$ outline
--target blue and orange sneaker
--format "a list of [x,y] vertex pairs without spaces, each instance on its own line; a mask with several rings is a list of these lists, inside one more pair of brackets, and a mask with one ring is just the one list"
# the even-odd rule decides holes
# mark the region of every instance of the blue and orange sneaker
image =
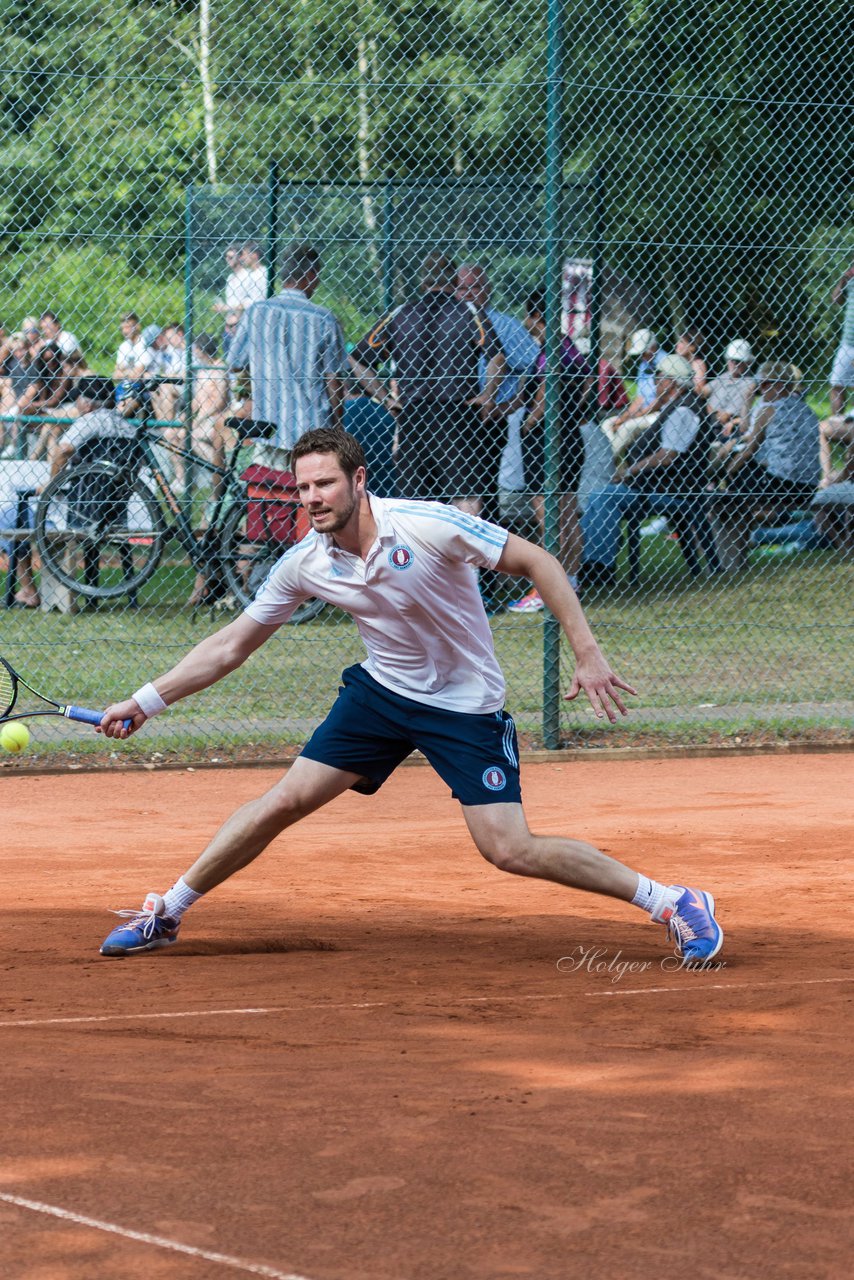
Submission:
[[163,898],[155,893],[148,893],[141,911],[121,910],[113,913],[121,917],[129,917],[128,923],[118,926],[106,938],[100,949],[101,955],[122,957],[140,952],[156,950],[169,946],[177,940],[180,922],[164,915],[165,905]]
[[724,934],[714,916],[715,903],[712,895],[704,891],[673,884],[659,912],[652,917],[654,921],[666,925],[668,939],[674,943],[676,952],[684,961],[697,962],[709,961],[718,954],[723,944]]

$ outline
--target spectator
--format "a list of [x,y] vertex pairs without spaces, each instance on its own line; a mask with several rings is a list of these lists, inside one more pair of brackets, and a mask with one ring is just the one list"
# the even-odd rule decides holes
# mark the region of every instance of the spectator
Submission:
[[831,417],[842,418],[845,414],[848,391],[854,386],[854,260],[835,285],[831,296],[833,304],[844,307],[841,341],[835,355],[830,377],[830,389]]
[[234,337],[242,314],[239,309],[230,309],[225,312],[224,327],[222,337],[222,350],[224,359],[228,363],[230,359],[230,352]]
[[740,338],[729,343],[725,352],[727,367],[726,372],[712,379],[708,386],[707,412],[715,421],[719,438],[722,442],[747,432],[750,424],[750,409],[756,390],[756,383],[749,373],[754,357],[749,343]]
[[[19,505],[19,491],[31,490],[47,478],[47,467],[45,463],[35,464],[22,460],[14,464],[4,466],[0,472],[0,531],[17,531],[21,528],[32,529],[34,522],[34,502],[30,501],[24,506]],[[16,585],[13,601],[14,607],[36,609],[41,603],[34,579],[30,542],[18,541],[17,545],[18,553],[15,569]],[[8,536],[0,540],[0,548],[7,557],[6,572],[11,572],[11,563],[16,544],[13,537]]]
[[[235,289],[239,287],[239,279],[245,271],[240,261],[242,249],[240,245],[233,243],[227,247],[224,253],[224,259],[228,272],[226,279],[223,300],[218,301],[213,304],[213,310],[218,313],[223,314],[234,307],[228,299]],[[238,307],[238,311],[242,308]]]
[[152,386],[151,403],[155,419],[161,422],[174,421],[179,415],[179,404],[184,391],[185,351],[183,326],[176,324],[168,324],[161,329],[155,325],[148,326],[142,333],[150,352],[149,374],[152,378],[169,380]]
[[[584,463],[577,493],[579,515],[584,515],[591,493],[613,481],[614,467],[614,457],[610,442],[600,427],[599,415],[610,416],[623,410],[630,402],[622,379],[619,373],[604,355],[600,355],[598,363],[598,380],[596,401],[587,420],[582,422],[581,429],[584,448]],[[575,339],[575,347],[586,358],[590,353],[590,338],[582,334]]]
[[707,473],[710,423],[693,390],[694,371],[688,361],[673,354],[659,361],[656,370],[656,401],[660,407],[659,416],[632,445],[617,472],[614,483],[592,493],[582,523],[584,534],[584,556],[580,578],[583,589],[613,588],[621,522],[622,517],[652,506],[662,515],[693,492],[703,490]]
[[67,380],[68,384],[64,403],[60,406],[60,415],[71,418],[76,418],[79,414],[77,403],[79,396],[81,383],[98,374],[91,368],[80,350],[75,350],[67,354],[62,362],[63,372]]
[[[819,487],[825,489],[846,479],[851,479],[854,472],[851,459],[854,446],[854,413],[849,412],[842,416],[832,416],[821,421],[819,425],[820,466],[821,474]],[[833,441],[848,447],[847,458],[840,471],[835,471],[833,466],[832,449]]]
[[[224,422],[229,400],[229,387],[228,374],[223,361],[218,357],[218,345],[215,338],[207,334],[199,334],[195,340],[192,350],[194,367],[193,392],[191,407],[191,431],[189,440],[186,427],[169,429],[164,432],[164,439],[177,449],[191,450],[219,467],[223,465],[228,439]],[[176,452],[173,456],[174,476],[172,489],[178,496],[186,490],[186,459]],[[220,477],[216,476],[212,496],[217,497]]]
[[654,333],[647,329],[639,329],[632,334],[626,353],[628,358],[639,358],[636,380],[636,395],[629,405],[614,417],[605,420],[602,425],[603,430],[611,436],[614,455],[620,455],[634,438],[655,422],[660,406],[656,401],[656,370],[667,354],[660,348]]
[[[125,463],[133,456],[135,428],[113,409],[114,388],[110,380],[96,376],[81,380],[78,386],[77,404],[80,417],[52,445],[50,457],[50,477],[56,476],[74,456],[89,459],[106,458]],[[28,545],[21,549],[17,569],[20,588],[16,597],[17,603],[26,607],[36,608],[40,601],[33,582],[31,552]],[[105,491],[95,492],[90,489],[86,494],[75,494],[75,501],[88,503],[87,520],[95,512],[98,519],[107,518],[103,503],[110,495]],[[89,581],[97,581],[98,571],[96,549],[86,553],[89,557],[85,571]],[[73,506],[69,499],[69,520],[72,516]]]
[[[28,403],[34,393],[29,392],[30,385],[37,382],[39,376],[25,334],[21,331],[12,334],[4,340],[0,355],[2,374],[0,389],[0,446],[5,446],[8,438],[8,451],[15,453],[18,425],[15,420],[20,411],[20,405]],[[12,419],[11,424],[7,423],[6,419]]]
[[[495,394],[494,422],[501,428],[504,440],[497,478],[497,491],[484,495],[481,513],[486,519],[498,520],[507,508],[507,499],[501,500],[502,489],[507,493],[507,468],[517,461],[519,489],[524,490],[524,470],[522,465],[520,429],[525,413],[523,404],[511,412],[510,407],[518,395],[521,376],[530,370],[538,355],[538,345],[520,320],[491,306],[492,291],[487,272],[482,265],[473,263],[460,266],[458,270],[456,296],[459,301],[469,302],[485,314],[495,330],[505,361],[506,373]],[[485,601],[494,603],[499,575],[482,569],[480,576]],[[479,364],[479,382],[481,393],[487,388],[487,361],[482,355]],[[525,512],[522,523],[526,527],[532,515],[529,496],[523,494],[522,505]]]
[[332,312],[310,301],[320,282],[321,260],[318,251],[309,244],[295,244],[284,251],[282,262],[282,290],[276,297],[253,303],[242,317],[231,348],[229,363],[232,370],[250,370],[252,417],[276,425],[275,443],[257,446],[255,462],[282,471],[289,470],[289,452],[298,438],[311,428],[343,425],[344,379],[348,368],[341,326]]
[[46,311],[41,314],[39,325],[40,333],[45,343],[50,343],[58,347],[62,357],[69,355],[74,351],[80,350],[81,345],[75,335],[63,329],[59,320],[55,313],[51,311]]
[[[60,417],[60,406],[64,404],[71,389],[71,381],[64,371],[61,352],[56,344],[45,342],[33,361],[33,368],[37,375],[36,379],[31,381],[19,405],[19,411],[22,417]],[[47,422],[40,425],[35,444],[29,454],[34,461],[43,456],[49,456],[52,445],[62,432],[63,423]]]
[[710,394],[707,381],[708,373],[707,365],[702,353],[704,345],[704,338],[699,331],[691,329],[684,332],[678,336],[675,347],[675,352],[691,364],[694,374],[694,390],[697,395],[704,398]]
[[117,407],[125,399],[138,396],[140,390],[137,384],[146,376],[151,366],[151,353],[143,337],[139,317],[133,311],[123,314],[120,324],[123,340],[117,351],[113,376],[116,386],[115,394]]
[[394,475],[393,450],[396,427],[395,418],[386,407],[369,396],[352,377],[347,386],[344,405],[344,428],[358,440],[365,454],[372,493],[379,497],[392,497],[396,495]]
[[[558,555],[573,589],[578,587],[577,576],[581,554],[581,538],[576,495],[582,471],[584,452],[581,424],[587,415],[588,400],[593,384],[592,371],[571,340],[567,337],[562,340],[558,383],[557,466],[560,542]],[[531,373],[525,380],[521,395],[525,408],[525,417],[520,430],[525,481],[530,497],[534,518],[542,540],[545,531],[546,359],[545,293],[538,290],[526,303],[526,327],[540,349]],[[508,608],[512,612],[539,612],[545,607],[537,589],[533,588]]]
[[232,309],[245,309],[253,303],[263,301],[267,298],[268,288],[268,272],[261,259],[261,249],[258,243],[250,240],[245,243],[240,253],[240,262],[243,273],[239,279],[239,292],[232,302]]
[[[353,350],[351,363],[357,378],[369,393],[398,415],[397,488],[402,496],[449,501],[473,514],[480,514],[484,494],[496,492],[504,430],[494,417],[495,397],[507,367],[495,330],[483,312],[471,303],[456,299],[457,266],[447,255],[434,250],[423,261],[420,272],[420,297],[400,306],[381,319]],[[397,392],[392,394],[381,382],[378,371],[385,362],[393,360]],[[487,361],[486,387],[480,388],[480,357]]]
[[773,519],[794,503],[811,502],[820,477],[818,419],[802,397],[798,371],[790,364],[771,360],[759,369],[759,382],[762,404],[741,450],[731,450],[726,463],[727,487],[718,507],[736,527],[736,533],[747,546],[752,518]]

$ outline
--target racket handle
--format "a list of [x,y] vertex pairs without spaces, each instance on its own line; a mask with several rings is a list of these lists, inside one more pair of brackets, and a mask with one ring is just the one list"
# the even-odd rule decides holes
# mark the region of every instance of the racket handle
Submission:
[[[85,723],[96,726],[100,725],[104,713],[75,706],[68,706],[64,712],[65,717],[72,720]],[[123,727],[127,730],[131,729],[133,723],[131,719],[126,719],[123,723]]]

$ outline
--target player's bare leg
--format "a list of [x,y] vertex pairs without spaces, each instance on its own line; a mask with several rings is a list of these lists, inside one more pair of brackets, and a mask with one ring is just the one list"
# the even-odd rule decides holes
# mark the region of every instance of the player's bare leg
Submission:
[[261,797],[244,805],[226,821],[194,864],[162,897],[155,892],[147,896],[141,912],[129,911],[116,913],[131,918],[112,931],[101,946],[101,955],[124,956],[161,949],[176,942],[182,916],[199,898],[255,859],[280,832],[326,804],[358,781],[360,776],[300,756],[293,764],[286,775]]
[[586,842],[566,837],[535,835],[529,830],[522,805],[513,803],[463,806],[463,813],[473,839],[482,855],[495,866],[510,873],[549,880],[574,888],[617,898],[631,902],[637,890],[638,874]]
[[662,885],[633,870],[583,841],[559,836],[537,836],[529,830],[521,803],[463,806],[463,814],[476,845],[484,857],[499,869],[515,874],[549,880],[566,886],[623,900],[646,910],[653,921],[665,924],[680,954],[691,964],[703,964],[718,954],[723,942],[723,932],[714,917],[714,899],[710,893],[680,885]]
[[185,883],[198,894],[208,892],[254,860],[278,834],[331,801],[358,781],[360,775],[342,771],[300,756],[280,781],[262,796],[244,805],[226,820],[204,851],[184,876]]

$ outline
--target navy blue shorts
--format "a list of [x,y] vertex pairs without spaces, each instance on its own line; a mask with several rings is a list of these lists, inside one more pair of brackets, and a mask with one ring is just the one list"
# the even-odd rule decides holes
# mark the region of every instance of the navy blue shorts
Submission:
[[513,719],[504,710],[485,714],[470,714],[434,708],[391,692],[372,678],[360,665],[344,670],[339,696],[326,719],[314,733],[300,754],[332,767],[361,775],[353,790],[373,795],[411,751],[419,749],[438,774],[450,787],[454,798],[464,805],[521,802],[517,736]]

